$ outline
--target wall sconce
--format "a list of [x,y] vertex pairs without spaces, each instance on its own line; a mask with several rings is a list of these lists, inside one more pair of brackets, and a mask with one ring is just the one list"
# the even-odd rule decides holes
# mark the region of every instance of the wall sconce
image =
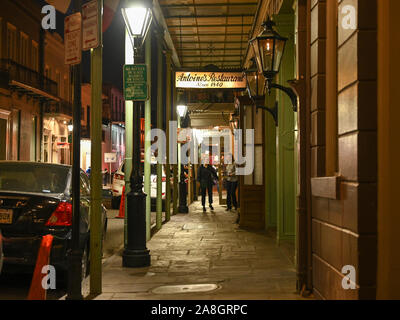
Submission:
[[256,110],[261,109],[265,110],[271,114],[275,122],[275,125],[278,126],[278,104],[276,101],[274,108],[269,108],[264,106],[265,100],[265,86],[266,82],[265,78],[263,74],[259,72],[256,64],[255,58],[254,57],[251,59],[252,63],[249,68],[244,70],[244,73],[246,81],[246,85],[249,97],[250,97],[256,107]]
[[253,49],[258,71],[263,74],[266,80],[266,86],[269,92],[273,87],[284,92],[290,97],[293,107],[293,111],[296,112],[298,107],[297,96],[291,88],[282,86],[273,82],[280,69],[281,62],[284,52],[287,39],[279,35],[273,28],[276,24],[268,17],[267,21],[263,23],[264,30],[256,37],[248,41]]

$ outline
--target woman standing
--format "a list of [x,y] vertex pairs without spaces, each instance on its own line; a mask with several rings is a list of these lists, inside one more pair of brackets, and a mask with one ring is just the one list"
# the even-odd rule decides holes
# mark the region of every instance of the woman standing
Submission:
[[235,208],[235,210],[237,210],[237,206],[236,191],[238,182],[238,178],[236,174],[236,164],[231,154],[229,154],[228,156],[227,154],[226,164],[227,162],[226,171],[226,178],[227,200],[227,207],[226,211],[230,211],[232,208],[232,203]]
[[200,184],[202,199],[203,212],[207,211],[206,210],[205,205],[206,192],[208,191],[208,194],[209,206],[211,210],[215,210],[214,209],[212,205],[213,201],[213,191],[214,179],[218,181],[218,176],[215,169],[210,165],[208,164],[201,164],[198,169],[197,179],[200,183]]

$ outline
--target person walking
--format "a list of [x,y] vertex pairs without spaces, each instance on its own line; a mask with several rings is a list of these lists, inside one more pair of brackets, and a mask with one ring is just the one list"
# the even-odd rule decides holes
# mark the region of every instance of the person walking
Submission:
[[198,169],[197,178],[198,182],[200,182],[200,184],[202,199],[203,212],[206,212],[205,202],[206,200],[206,194],[208,191],[208,196],[209,206],[211,210],[215,210],[214,209],[212,205],[213,201],[213,190],[214,180],[218,180],[218,176],[215,169],[210,165],[208,164],[201,164]]
[[236,195],[236,191],[238,183],[238,178],[236,174],[236,169],[237,167],[232,155],[228,154],[226,160],[227,165],[226,168],[226,178],[227,200],[227,207],[226,211],[228,211],[232,210],[232,204],[237,212],[237,202]]
[[105,168],[103,174],[103,185],[106,186],[109,182],[110,184],[110,178],[109,180],[110,175],[107,168]]

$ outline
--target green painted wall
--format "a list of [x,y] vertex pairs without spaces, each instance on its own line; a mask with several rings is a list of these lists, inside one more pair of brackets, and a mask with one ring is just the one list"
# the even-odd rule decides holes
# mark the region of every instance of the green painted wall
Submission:
[[[277,228],[277,239],[278,243],[282,240],[294,240],[295,236],[296,189],[295,159],[294,140],[295,118],[290,99],[286,94],[281,91],[277,91],[277,100],[279,104],[279,124],[277,130]],[[281,14],[274,18],[277,25],[276,29],[281,35],[288,38],[277,81],[281,85],[288,86],[287,81],[293,79],[295,75],[295,58],[294,35],[294,14]]]
[[[261,112],[265,112],[265,130],[264,132],[265,136],[264,140],[265,144],[265,208],[266,215],[265,218],[266,230],[275,230],[277,226],[277,192],[276,183],[277,179],[276,154],[276,126],[273,117],[266,111],[258,111]],[[271,91],[271,95],[266,95],[265,105],[270,108],[274,106],[276,99],[275,91]]]

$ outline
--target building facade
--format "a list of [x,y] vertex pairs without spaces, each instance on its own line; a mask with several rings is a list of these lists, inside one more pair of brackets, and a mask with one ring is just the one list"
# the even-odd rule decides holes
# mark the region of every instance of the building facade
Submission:
[[53,103],[49,103],[44,107],[43,124],[43,138],[42,161],[45,162],[67,164],[71,163],[70,133],[68,130],[68,126],[72,120],[71,88],[70,67],[64,63],[64,43],[62,37],[57,33],[52,33],[46,32],[45,36],[44,65],[44,75],[57,83],[57,96],[60,101]]
[[64,49],[62,38],[56,34],[51,34],[43,29],[41,25],[41,8],[32,1],[7,1],[2,1],[2,9],[0,15],[0,130],[0,159],[50,162],[59,163],[70,163],[67,124],[71,118],[69,68],[65,66],[63,61]]
[[107,104],[110,105],[111,115],[111,134],[105,139],[110,139],[110,144],[109,153],[116,153],[116,162],[110,164],[104,162],[104,156],[103,159],[103,168],[107,167],[109,171],[114,172],[120,167],[125,158],[125,101],[121,90],[113,85],[109,84],[103,84],[103,91],[107,98]]
[[[107,170],[113,172],[118,169],[125,157],[125,135],[124,122],[122,116],[124,116],[124,112],[123,108],[124,104],[123,97],[121,91],[112,85],[103,85],[103,92],[102,126],[102,166],[103,172],[107,167]],[[82,86],[82,113],[81,124],[82,128],[81,145],[81,168],[85,170],[90,167],[91,155],[90,124],[91,94],[91,85],[85,82]],[[110,153],[116,153],[116,162],[110,163],[106,162],[106,154]]]
[[0,159],[34,161],[40,159],[40,121],[43,99],[47,98],[51,99],[55,98],[55,83],[44,77],[43,70],[43,60],[39,57],[43,56],[44,44],[44,35],[40,26],[40,10],[31,3],[24,4],[23,1],[3,1],[0,16],[0,57],[1,61],[0,110]]
[[[399,224],[394,195],[399,172],[393,165],[398,156],[396,144],[394,100],[397,95],[394,75],[399,46],[395,39],[399,31],[395,14],[399,8],[399,2],[388,0],[299,0],[295,1],[274,1],[274,16],[279,32],[285,35],[283,28],[287,25],[288,15],[293,17],[294,52],[290,48],[291,37],[288,33],[289,42],[288,59],[295,59],[292,85],[298,95],[300,104],[293,127],[296,132],[294,146],[295,167],[296,209],[293,215],[288,216],[277,209],[278,231],[279,235],[279,221],[295,216],[296,262],[299,291],[309,289],[319,299],[369,299],[398,298],[399,278],[397,272],[400,260],[398,250],[394,248],[396,228]],[[278,169],[286,166],[287,162],[279,151],[281,141],[285,139],[279,132],[287,120],[280,120],[277,129],[276,160]],[[281,85],[287,85],[286,80],[290,80],[289,62],[284,59],[278,81]],[[354,290],[342,285],[349,270],[354,270]],[[285,181],[277,170],[277,207],[283,204],[279,189]],[[267,171],[270,165],[266,162]]]

